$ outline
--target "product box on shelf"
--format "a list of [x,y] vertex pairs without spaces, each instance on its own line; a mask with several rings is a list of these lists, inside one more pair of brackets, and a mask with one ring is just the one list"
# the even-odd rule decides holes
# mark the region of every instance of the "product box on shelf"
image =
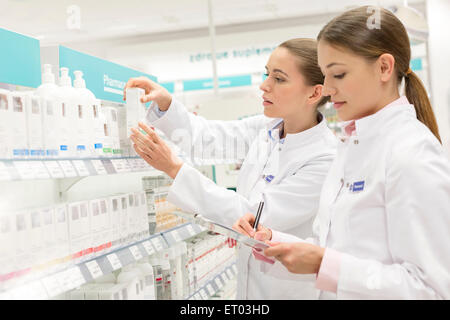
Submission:
[[11,92],[7,90],[0,89],[0,159],[5,158],[10,158],[12,153],[12,149],[11,132],[10,127],[12,119],[12,99]]
[[26,104],[26,98],[27,94],[23,92],[12,92],[12,112],[9,125],[10,135],[11,133],[12,153],[12,158],[27,158],[29,155],[29,150],[27,138],[28,134],[27,129]]
[[16,249],[15,258],[16,256],[16,261],[15,265],[16,269],[22,271],[29,268],[33,266],[33,259],[31,249],[30,239],[31,231],[31,217],[29,211],[22,211],[15,214],[15,223],[16,235],[15,239]]
[[111,235],[112,247],[120,246],[121,242],[121,224],[120,226],[121,220],[121,200],[120,196],[114,196],[109,198],[110,217],[111,223]]
[[92,245],[92,241],[90,221],[89,206],[87,201],[82,201],[68,204],[69,222],[70,250],[70,252],[73,258],[81,258],[81,260],[87,259],[93,252]]
[[29,150],[29,154],[31,158],[41,158],[45,156],[44,148],[43,131],[43,114],[42,110],[41,97],[37,96],[30,92],[25,97],[25,105],[27,121],[27,138]]
[[91,106],[92,116],[92,121],[90,126],[91,130],[91,134],[92,140],[90,144],[94,146],[93,150],[94,154],[92,155],[99,157],[103,157],[105,154],[103,149],[105,141],[105,125],[104,118],[101,114],[101,101],[97,99]]
[[51,261],[57,258],[56,253],[56,238],[55,225],[56,221],[55,216],[55,210],[52,206],[48,208],[40,209],[41,217],[41,225],[43,244],[42,257],[41,261],[44,263]]
[[30,224],[29,237],[27,240],[29,245],[29,249],[32,256],[32,261],[33,259],[32,265],[37,265],[44,262],[43,259],[44,245],[43,224],[43,220],[41,216],[41,212],[38,208],[30,211],[26,213],[27,217],[29,214]]
[[12,272],[16,269],[15,265],[16,245],[16,226],[15,215],[11,213],[7,212],[2,212],[0,215],[0,281],[0,289],[1,287],[1,282],[6,280],[6,275]]
[[57,105],[57,101],[49,97],[43,97],[41,101],[42,103],[42,118],[43,136],[43,140],[45,151],[45,158],[53,158],[58,157],[59,153],[59,145],[60,133],[58,129],[60,120],[59,117],[62,107]]
[[67,205],[63,204],[64,205],[58,205],[54,207],[55,217],[54,229],[55,241],[55,254],[56,258],[64,258],[69,256],[70,250],[69,220],[68,217],[68,209]]
[[120,226],[121,242],[123,245],[129,243],[129,236],[130,230],[128,214],[128,199],[127,195],[121,195],[120,198]]
[[112,152],[114,156],[118,156],[121,155],[120,139],[119,134],[118,113],[115,107],[102,107],[102,111],[106,119],[106,121],[108,129],[108,135],[109,133],[108,139],[110,139],[110,143],[112,148]]

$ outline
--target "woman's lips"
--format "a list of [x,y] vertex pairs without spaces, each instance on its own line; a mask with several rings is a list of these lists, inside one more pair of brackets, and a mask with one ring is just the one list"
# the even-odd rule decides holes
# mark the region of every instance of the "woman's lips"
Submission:
[[333,102],[333,107],[336,109],[338,109],[342,107],[346,102]]
[[265,100],[264,99],[263,104],[264,106],[268,106],[273,105],[273,103],[269,101]]

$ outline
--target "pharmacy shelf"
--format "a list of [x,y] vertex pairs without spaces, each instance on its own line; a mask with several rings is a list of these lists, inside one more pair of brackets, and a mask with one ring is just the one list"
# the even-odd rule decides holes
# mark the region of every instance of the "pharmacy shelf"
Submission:
[[0,160],[0,181],[32,180],[49,179],[59,179],[91,176],[138,172],[150,171],[155,169],[149,165],[142,159],[138,157],[123,157],[119,158],[101,158],[79,159],[48,159],[44,160],[22,159]]
[[235,260],[227,266],[210,280],[190,296],[185,299],[190,300],[209,300],[226,285],[226,283],[232,280],[236,277],[237,273],[236,261]]
[[200,226],[189,223],[185,223],[147,238],[100,255],[87,261],[66,267],[62,270],[46,275],[42,278],[25,283],[6,291],[0,293],[0,300],[28,299],[35,300],[50,299],[64,293],[74,289],[86,283],[91,282],[97,278],[110,273],[127,265],[132,264],[143,258],[147,257],[165,249],[177,242],[185,240],[198,235],[207,230]]
[[[59,179],[94,176],[118,174],[127,173],[157,171],[143,160],[139,157],[123,157],[119,158],[100,158],[76,159],[0,159],[0,181],[36,180],[51,179]],[[206,165],[229,164],[236,163],[236,161],[226,160],[214,161],[216,160],[197,160],[191,161],[182,157],[182,159],[189,164],[200,165]]]

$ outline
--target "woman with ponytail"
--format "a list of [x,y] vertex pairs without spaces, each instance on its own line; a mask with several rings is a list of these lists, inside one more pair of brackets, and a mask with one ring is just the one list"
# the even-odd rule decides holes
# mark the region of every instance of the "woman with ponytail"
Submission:
[[[259,240],[267,240],[271,247],[264,251],[265,256],[276,258],[276,264],[262,263],[267,273],[279,278],[289,278],[292,274],[315,274],[315,287],[320,290],[319,299],[450,299],[450,164],[443,151],[433,111],[422,83],[409,66],[411,54],[407,32],[397,17],[383,8],[361,7],[346,12],[329,22],[318,35],[318,63],[325,77],[323,94],[331,99],[343,126],[345,134],[338,146],[338,154],[333,163],[322,188],[318,213],[313,226],[313,237],[304,240],[263,227],[253,236]],[[370,24],[374,10],[379,12],[378,25]]]

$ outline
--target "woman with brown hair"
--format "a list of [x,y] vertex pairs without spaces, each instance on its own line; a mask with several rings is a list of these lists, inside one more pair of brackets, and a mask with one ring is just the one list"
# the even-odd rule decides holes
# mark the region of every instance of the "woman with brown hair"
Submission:
[[[450,299],[450,166],[442,148],[434,115],[424,87],[415,73],[409,68],[410,54],[409,38],[403,24],[389,11],[381,8],[361,7],[346,12],[329,22],[318,35],[318,62],[325,77],[323,94],[330,97],[345,130],[345,136],[338,145],[338,154],[331,167],[322,189],[318,213],[313,226],[313,237],[305,240],[263,227],[254,237],[260,240],[270,240],[271,247],[263,251],[266,256],[276,258],[291,273],[316,275],[316,288],[320,290],[319,299]],[[290,277],[283,267],[277,262],[273,265],[264,264],[267,273],[276,277]],[[375,9],[380,13],[378,26],[368,25]],[[405,95],[398,94],[401,84],[405,89]]]
[[[261,222],[273,228],[303,237],[311,236],[313,218],[317,211],[321,186],[335,154],[337,141],[332,132],[328,128],[325,119],[316,108],[328,100],[322,96],[323,75],[317,64],[317,42],[312,39],[293,39],[283,43],[273,51],[266,65],[267,77],[261,85],[264,114],[234,121],[207,120],[189,113],[184,106],[159,85],[145,78],[130,79],[126,87],[141,87],[147,91],[143,101],[154,101],[147,114],[147,123],[159,129],[188,155],[194,158],[244,160],[239,174],[236,192],[217,185],[197,170],[180,160],[154,132],[144,124],[139,125],[147,132],[147,136],[135,130],[132,137],[137,153],[156,169],[164,171],[174,179],[167,200],[186,211],[198,213],[209,219],[229,227],[240,217],[249,212],[255,213],[260,202],[265,201]],[[237,299],[313,299],[317,291],[309,282],[300,288],[295,281],[274,279],[259,272],[259,262],[252,258],[251,249],[241,245],[238,255],[238,278]]]

